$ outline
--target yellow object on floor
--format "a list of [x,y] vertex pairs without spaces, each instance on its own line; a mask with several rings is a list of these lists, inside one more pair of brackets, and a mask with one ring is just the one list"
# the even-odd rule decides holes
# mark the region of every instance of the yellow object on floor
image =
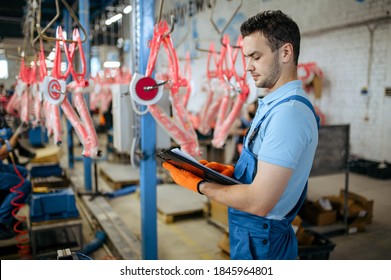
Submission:
[[50,146],[38,149],[35,150],[36,154],[35,158],[31,160],[31,163],[58,163],[60,159],[61,153],[61,148],[56,146]]

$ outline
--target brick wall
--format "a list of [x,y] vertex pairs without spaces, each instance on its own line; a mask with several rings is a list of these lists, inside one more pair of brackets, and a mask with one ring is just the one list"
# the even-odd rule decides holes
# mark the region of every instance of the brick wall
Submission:
[[[289,1],[260,1],[263,9],[270,9],[281,8],[298,22],[303,35],[300,62],[315,61],[323,71],[325,75],[325,81],[323,93],[321,100],[316,102],[325,114],[329,124],[351,123],[351,153],[370,159],[391,161],[391,141],[387,140],[391,137],[391,120],[390,116],[391,104],[391,97],[385,97],[384,88],[391,85],[390,73],[391,69],[390,51],[391,47],[391,20],[384,22],[377,19],[389,16],[391,12],[391,1],[387,0],[343,1],[334,0],[326,1],[307,1],[303,0]],[[368,92],[367,96],[361,93],[362,87],[368,87]],[[373,37],[371,50],[371,32]]]

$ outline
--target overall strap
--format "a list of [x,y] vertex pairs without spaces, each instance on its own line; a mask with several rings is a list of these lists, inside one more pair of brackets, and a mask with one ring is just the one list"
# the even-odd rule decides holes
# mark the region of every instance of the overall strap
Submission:
[[[307,99],[301,96],[297,95],[293,95],[281,100],[272,106],[265,114],[257,124],[255,128],[250,136],[248,143],[249,143],[249,146],[259,131],[260,127],[262,123],[268,116],[273,109],[283,103],[287,102],[291,100],[296,100],[305,104],[313,113],[317,123],[318,129],[320,126],[320,120],[319,116],[317,116],[313,107],[310,101]],[[245,137],[247,138],[247,133]]]
[[294,218],[298,213],[304,203],[304,202],[306,198],[308,186],[308,179],[307,181],[300,197],[298,201],[294,207],[285,217],[286,219],[290,219],[293,220]]

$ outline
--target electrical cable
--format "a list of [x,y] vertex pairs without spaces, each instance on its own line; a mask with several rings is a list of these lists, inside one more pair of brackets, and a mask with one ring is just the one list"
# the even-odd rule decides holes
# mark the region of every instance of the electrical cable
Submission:
[[76,252],[76,256],[78,257],[78,260],[92,260],[92,258],[82,253],[78,252]]
[[17,196],[11,200],[11,205],[16,207],[12,211],[12,215],[17,221],[13,227],[14,232],[17,233],[15,239],[17,242],[18,252],[20,257],[31,258],[30,249],[30,244],[27,230],[19,229],[18,228],[19,225],[22,226],[22,223],[26,221],[27,217],[23,215],[18,214],[18,211],[26,205],[17,201],[24,196],[23,192],[18,189],[24,184],[25,180],[18,170],[13,157],[13,153],[9,153],[14,169],[14,170],[17,175],[21,180],[21,182],[10,189],[11,192],[17,194]]

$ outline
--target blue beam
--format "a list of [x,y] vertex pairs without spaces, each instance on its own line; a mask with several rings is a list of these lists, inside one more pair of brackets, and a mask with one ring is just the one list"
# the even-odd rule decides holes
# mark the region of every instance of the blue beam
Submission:
[[[83,50],[85,55],[86,63],[86,78],[90,77],[90,42],[89,38],[90,28],[89,22],[90,6],[89,0],[79,0],[79,20],[86,33],[87,38],[83,44]],[[83,157],[84,173],[84,182],[86,191],[92,191],[92,159],[89,157]],[[85,93],[84,97],[88,108],[89,108],[89,95]],[[83,36],[82,31],[80,36]]]
[[[69,120],[66,121],[67,129],[67,138],[68,158],[68,167],[71,169],[75,168],[74,167],[74,154],[73,149],[74,145],[73,140],[73,128]],[[65,30],[67,34],[72,34],[72,23],[70,14],[68,10],[64,9],[63,14],[64,26],[64,30]],[[72,103],[72,96],[68,92],[67,97],[69,101],[71,105]],[[72,81],[71,80],[71,76],[70,75],[67,79],[67,84]]]
[[[157,242],[157,218],[156,187],[157,183],[156,174],[156,161],[154,157],[156,144],[156,123],[150,113],[141,116],[141,147],[143,156],[140,162],[140,189],[141,210],[142,258],[146,260],[156,260],[158,257]],[[139,66],[138,73],[145,74],[149,56],[149,48],[146,47],[146,42],[153,37],[155,0],[152,0],[137,1],[140,20],[140,30],[136,30],[140,33],[139,47]]]

